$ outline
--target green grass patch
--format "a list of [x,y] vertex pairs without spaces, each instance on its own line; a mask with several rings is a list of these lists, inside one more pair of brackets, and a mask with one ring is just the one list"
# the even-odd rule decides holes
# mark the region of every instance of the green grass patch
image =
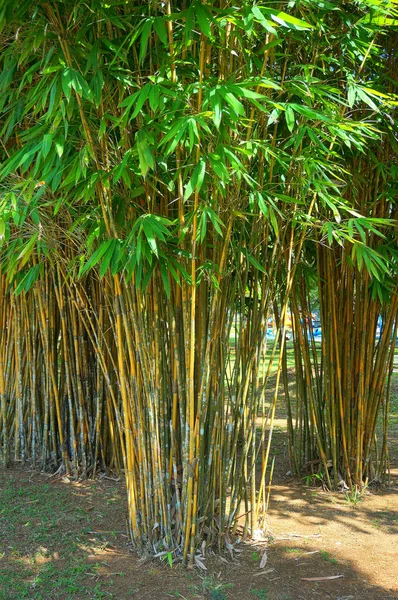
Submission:
[[62,485],[35,484],[26,480],[19,482],[14,478],[0,473],[0,547],[4,550],[0,556],[0,600],[20,600],[26,598],[32,600],[65,599],[82,598],[86,599],[116,598],[110,589],[110,581],[97,582],[95,576],[95,564],[90,563],[88,556],[101,542],[92,541],[92,536],[85,532],[90,529],[92,517]]

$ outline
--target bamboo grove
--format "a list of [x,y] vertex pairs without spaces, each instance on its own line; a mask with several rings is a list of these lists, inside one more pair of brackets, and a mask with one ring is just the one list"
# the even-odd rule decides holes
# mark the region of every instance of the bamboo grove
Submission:
[[[347,3],[300,1],[263,3],[82,1],[0,3],[1,42],[0,105],[0,446],[3,465],[19,460],[44,470],[67,472],[76,477],[94,476],[98,469],[124,473],[127,488],[130,534],[137,548],[198,564],[207,546],[231,548],[231,534],[252,535],[263,524],[272,478],[272,432],[279,391],[284,385],[288,405],[291,461],[297,472],[318,460],[331,487],[341,475],[350,485],[361,484],[369,473],[377,418],[382,409],[385,427],[377,464],[384,473],[387,463],[388,374],[392,365],[397,312],[394,222],[396,215],[396,102],[393,66],[398,15],[396,2],[370,0]],[[324,334],[321,357],[306,335],[314,285],[318,285]],[[289,313],[293,315],[297,381],[294,400],[286,367],[286,326]],[[266,344],[267,317],[274,312],[278,325],[276,340]],[[381,313],[386,326],[375,347],[374,329]]]

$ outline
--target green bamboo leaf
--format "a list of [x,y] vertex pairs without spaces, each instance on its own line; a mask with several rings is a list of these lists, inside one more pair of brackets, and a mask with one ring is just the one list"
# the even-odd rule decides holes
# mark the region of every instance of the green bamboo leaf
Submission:
[[249,262],[253,266],[258,270],[263,273],[266,273],[266,270],[264,268],[250,252],[245,248],[244,247],[241,251],[242,254]]
[[254,194],[255,199],[256,199],[261,213],[267,218],[268,218],[269,214],[268,207],[265,202],[263,196],[258,192]]
[[329,246],[332,246],[334,237],[333,235],[333,231],[334,232],[332,223],[328,222],[327,224],[326,222],[326,227],[328,242]]
[[42,270],[42,264],[38,264],[31,267],[23,277],[16,287],[15,289],[15,293],[17,296],[24,292],[28,292],[32,287],[37,280]]
[[158,249],[157,245],[152,224],[148,219],[144,219],[142,224],[143,226],[143,230],[148,243],[151,250],[156,256],[157,257],[159,257]]
[[222,116],[222,102],[220,94],[219,94],[214,90],[212,90],[212,94],[210,98],[211,107],[213,111],[213,116],[212,114],[213,121],[217,129],[220,127]]
[[122,268],[124,268],[124,249],[123,244],[120,239],[115,239],[114,245],[115,245],[113,253],[111,259],[110,268],[112,276],[114,276],[119,273]]
[[139,113],[150,94],[152,89],[152,84],[145,84],[137,96],[136,102],[134,106],[134,110],[131,116],[132,119],[136,117]]
[[152,111],[156,112],[159,106],[160,96],[160,91],[158,86],[153,84],[152,83],[149,95],[149,104]]
[[188,118],[178,119],[167,132],[159,145],[162,146],[169,142],[170,143],[166,150],[166,155],[171,154],[175,149],[177,145],[182,139],[185,134],[186,130],[188,126]]
[[279,24],[285,27],[290,28],[297,30],[304,30],[313,29],[314,27],[305,21],[292,16],[282,11],[277,14],[271,14],[271,19],[272,19]]
[[100,106],[104,84],[104,80],[102,72],[99,68],[93,77],[92,81],[93,91],[93,97],[95,105],[97,108]]
[[241,116],[245,116],[245,110],[243,104],[237,99],[235,95],[230,92],[229,92],[222,88],[220,88],[220,93],[231,107],[236,114]]
[[[76,70],[75,75],[74,84],[76,92],[84,98],[91,101],[93,97],[92,92],[86,81],[82,75],[77,71]],[[78,93],[77,87],[81,90]]]
[[327,115],[307,106],[302,105],[295,103],[289,103],[290,107],[296,112],[308,118],[308,119],[326,121],[330,121],[330,119]]
[[196,2],[194,8],[195,15],[200,29],[204,35],[210,38],[212,37],[211,26],[212,18],[211,14],[205,5],[200,2]]
[[142,63],[146,54],[148,44],[152,29],[153,19],[149,17],[146,21],[142,29],[140,37],[140,46],[139,61],[142,65]]
[[295,122],[294,112],[291,106],[287,106],[286,110],[285,115],[287,126],[290,132],[292,132],[294,128]]
[[366,243],[366,234],[364,229],[361,224],[359,219],[355,219],[354,221],[354,225],[359,233],[362,241],[364,243]]
[[45,68],[41,70],[42,75],[46,75],[51,74],[58,71],[63,70],[63,67],[60,63],[59,65],[55,65],[51,66]]
[[258,6],[254,6],[253,8],[252,6],[252,13],[254,16],[263,27],[265,30],[274,35],[278,34],[277,33],[276,29],[274,28],[273,23],[266,19],[265,17]]
[[228,148],[224,148],[224,152],[227,156],[231,164],[236,170],[239,173],[243,173],[245,172],[245,168],[243,164],[233,152]]
[[275,108],[275,109],[272,110],[268,118],[267,125],[268,126],[278,122],[279,117],[281,112],[280,110]]
[[0,244],[2,243],[5,237],[6,225],[5,221],[2,216],[1,218],[0,216]]
[[47,118],[49,120],[53,119],[54,113],[58,110],[62,95],[63,88],[62,83],[62,76],[58,75],[54,80],[51,87],[50,95],[50,99],[48,107]]
[[230,179],[230,175],[226,166],[225,161],[222,156],[222,153],[218,154],[214,153],[208,155],[208,159],[211,166],[215,175],[222,181],[226,182]]
[[98,133],[98,138],[101,139],[102,139],[106,131],[107,123],[106,124],[106,119],[103,117],[102,116],[100,123],[100,125]]
[[198,241],[199,239],[202,244],[206,236],[207,230],[207,216],[205,210],[203,210],[200,216],[200,218],[198,222],[197,239]]
[[101,244],[97,250],[93,253],[87,262],[80,267],[79,273],[79,277],[83,276],[86,273],[91,269],[99,262],[113,242],[113,240],[107,240]]
[[362,88],[358,86],[356,89],[357,95],[361,100],[371,108],[376,111],[378,111],[378,107],[372,99]]
[[352,85],[348,85],[348,93],[347,97],[348,103],[351,109],[354,106],[356,97],[356,90],[354,86]]
[[68,68],[63,71],[61,80],[62,82],[62,87],[65,97],[69,100],[71,96],[72,92],[72,81],[73,77],[72,73],[72,69]]
[[196,189],[198,193],[203,185],[206,168],[206,161],[202,158],[198,163],[193,171],[192,176],[186,187],[184,195],[184,200],[187,200],[192,194]]
[[259,99],[264,100],[265,96],[259,93],[253,91],[247,88],[240,86],[234,86],[242,97],[249,99]]
[[100,272],[100,277],[102,278],[105,274],[107,271],[114,253],[117,243],[117,239],[112,239],[114,240],[111,240],[109,245],[107,249],[106,250],[101,263]]
[[364,91],[369,94],[374,96],[379,97],[383,99],[390,100],[392,99],[391,95],[385,94],[377,90],[370,88],[366,87],[362,87],[363,91]]
[[143,292],[145,291],[152,277],[155,266],[155,262],[154,264],[149,265],[148,269],[145,273],[141,283],[141,288]]
[[216,232],[222,237],[223,233],[221,227],[225,227],[222,221],[211,207],[207,207],[206,212]]
[[165,22],[163,18],[161,17],[156,17],[154,20],[154,28],[158,36],[162,43],[166,46],[168,46],[168,41]]
[[53,137],[51,134],[45,134],[43,137],[41,153],[44,159],[46,158],[50,150],[52,145]]
[[133,94],[127,97],[121,102],[119,103],[119,107],[122,108],[127,108],[131,109],[134,104],[136,100],[139,96],[142,89],[141,87],[141,90],[136,92]]
[[127,166],[127,164],[131,155],[132,150],[127,150],[120,164],[114,169],[113,176],[113,182],[116,183],[122,176]]
[[19,266],[19,268],[21,268],[27,263],[31,256],[35,247],[36,243],[38,239],[38,232],[37,232],[32,235],[32,236],[28,243],[24,246],[22,250],[19,254],[17,258],[18,261],[20,261]]
[[70,100],[72,91],[72,88],[78,95],[90,100],[92,99],[92,93],[87,83],[80,73],[74,69],[70,68],[65,68],[62,74],[62,88],[67,99]]
[[61,158],[63,154],[64,150],[64,142],[65,140],[59,136],[54,140],[54,144],[57,155]]
[[279,236],[279,229],[277,220],[275,212],[271,206],[269,208],[269,213],[270,219],[274,232],[277,237]]
[[138,152],[140,168],[142,174],[145,179],[147,173],[149,169],[153,169],[155,165],[154,158],[145,133],[143,130],[139,130],[136,135],[136,145]]

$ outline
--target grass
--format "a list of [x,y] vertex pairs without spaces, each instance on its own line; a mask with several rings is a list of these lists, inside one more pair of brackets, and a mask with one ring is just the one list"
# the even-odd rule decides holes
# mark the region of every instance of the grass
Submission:
[[367,487],[367,485],[365,485],[362,489],[361,491],[358,486],[356,486],[348,491],[346,491],[344,495],[347,502],[355,506],[356,506],[361,502],[364,500],[365,495]]
[[252,553],[252,559],[257,562],[258,560],[259,562],[261,557],[259,552],[255,551],[253,552]]
[[302,551],[301,549],[297,548],[286,548],[286,553],[298,555],[301,555]]
[[398,514],[391,511],[378,511],[377,516],[371,520],[372,525],[378,529],[384,529],[390,533],[396,533],[396,528],[398,524]]
[[[264,376],[267,371],[269,362],[272,352],[272,347],[273,341],[267,341],[267,348],[265,356],[265,361],[261,360],[259,370],[260,379]],[[295,366],[295,361],[294,350],[292,342],[288,342],[286,347],[287,357],[287,368],[292,370]],[[235,338],[230,337],[229,341],[230,347],[230,362],[228,368],[228,375],[230,376],[232,372],[235,362]],[[270,373],[270,377],[276,376],[277,368],[279,348],[275,353],[272,367]]]
[[330,556],[330,555],[327,551],[321,550],[320,553],[321,558],[325,561],[335,565],[339,564],[336,558]]
[[390,403],[389,426],[390,430],[398,428],[398,374],[396,371],[393,375],[392,380],[391,392]]
[[213,576],[204,577],[200,586],[191,586],[192,590],[196,593],[203,594],[210,600],[227,600],[226,590],[233,587],[233,583],[221,583],[215,580]]
[[[59,485],[55,488],[49,484],[36,484],[25,481],[21,484],[13,478],[8,478],[7,485],[3,485],[4,475],[0,475],[0,547],[5,550],[0,556],[0,600],[21,600],[25,598],[32,600],[44,600],[62,598],[81,598],[98,600],[104,598],[116,598],[110,589],[111,580],[96,582],[98,564],[91,563],[88,559],[88,554],[103,545],[103,541],[94,539],[87,533],[91,528],[93,519],[100,518],[81,507],[73,496]],[[63,521],[61,540],[58,525]]]

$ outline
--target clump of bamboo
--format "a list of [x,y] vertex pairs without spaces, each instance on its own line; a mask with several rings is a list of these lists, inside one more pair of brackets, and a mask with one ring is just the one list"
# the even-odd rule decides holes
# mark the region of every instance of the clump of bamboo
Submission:
[[[291,397],[288,402],[291,463],[296,472],[309,470],[321,476],[329,487],[362,486],[368,482],[384,482],[389,467],[388,450],[388,400],[396,338],[398,299],[396,283],[396,232],[394,226],[397,218],[396,193],[394,177],[397,167],[390,119],[372,102],[363,95],[359,97],[362,119],[373,117],[377,122],[380,135],[377,147],[370,142],[365,158],[359,153],[346,151],[347,187],[339,183],[342,195],[329,203],[329,209],[313,234],[317,244],[309,243],[303,255],[291,302],[293,319],[296,368],[296,404]],[[392,94],[396,91],[391,78],[395,62],[396,33],[383,41],[387,68],[379,74],[379,86],[387,79],[386,89]],[[312,323],[314,311],[318,311],[322,334],[321,340],[314,338]],[[364,61],[361,65],[365,78],[367,69]],[[351,208],[347,210],[347,199]]]
[[[367,121],[355,123],[338,109],[341,101],[324,67],[324,52],[331,52],[327,36],[318,35],[327,15],[321,7],[318,21],[311,7],[230,5],[195,3],[181,8],[178,3],[98,4],[88,12],[86,2],[44,3],[34,9],[9,3],[4,20],[0,110],[2,135],[0,250],[0,421],[2,460],[32,461],[38,468],[64,471],[77,477],[94,475],[98,467],[125,473],[131,538],[139,549],[159,555],[166,552],[193,565],[205,547],[231,547],[230,534],[250,535],[264,522],[273,470],[270,466],[272,431],[285,352],[288,307],[305,244],[335,192],[334,176],[345,171],[339,151],[348,138],[356,149],[376,135]],[[267,316],[274,306],[278,313],[278,330],[270,358],[264,347]],[[266,402],[272,364],[278,365],[272,402]],[[367,24],[369,37],[383,23],[383,13]],[[341,30],[345,15],[338,11],[332,37]],[[346,70],[356,70],[356,59],[347,52]]]
[[[394,209],[388,196],[388,191],[380,181],[376,170],[362,164],[368,186],[357,189],[361,208],[372,215],[374,225],[382,227],[379,232],[375,227],[365,233],[361,226],[361,220],[352,219],[348,226],[358,237],[366,235],[366,244],[353,245],[351,239],[317,246],[316,259],[318,285],[316,298],[314,294],[314,280],[309,278],[306,269],[301,270],[291,305],[294,323],[294,338],[296,362],[296,408],[289,402],[289,427],[293,466],[297,472],[309,469],[315,473],[320,473],[329,486],[361,486],[368,482],[383,482],[388,471],[387,418],[390,381],[395,350],[398,300],[393,263],[391,271],[377,271],[383,265],[381,257],[394,242],[390,232],[383,231],[385,219],[391,217]],[[317,308],[321,325],[321,340],[314,338],[312,317]],[[386,201],[376,204],[372,201],[375,193],[386,196]]]

